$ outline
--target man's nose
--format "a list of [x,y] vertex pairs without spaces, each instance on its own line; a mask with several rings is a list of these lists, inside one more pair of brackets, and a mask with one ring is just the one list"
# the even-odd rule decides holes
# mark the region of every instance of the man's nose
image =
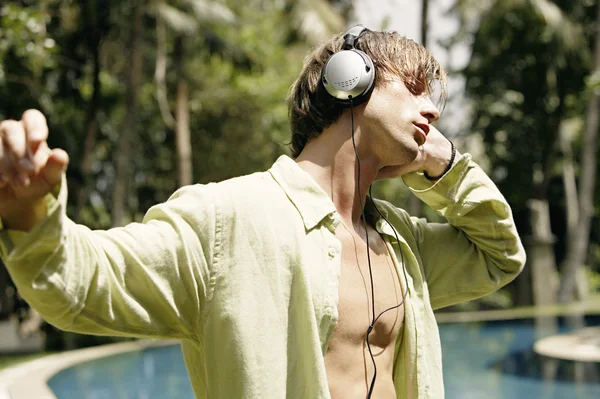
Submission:
[[428,95],[422,95],[420,99],[420,107],[419,111],[421,115],[428,119],[428,123],[432,123],[439,119],[440,115],[440,111],[438,109],[433,103],[431,99]]

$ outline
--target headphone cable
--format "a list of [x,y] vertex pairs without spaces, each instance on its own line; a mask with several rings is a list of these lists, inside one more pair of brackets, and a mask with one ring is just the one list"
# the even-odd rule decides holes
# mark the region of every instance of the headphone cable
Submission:
[[385,313],[389,311],[401,307],[405,300],[408,292],[408,283],[402,248],[396,229],[392,225],[379,209],[372,198],[372,186],[369,186],[369,196],[372,204],[379,214],[392,229],[396,238],[398,246],[400,251],[402,268],[405,279],[405,291],[401,302],[397,305],[391,307],[383,311],[375,318],[375,307],[374,284],[371,265],[369,239],[364,205],[362,200],[362,196],[360,190],[360,175],[361,171],[360,164],[360,160],[355,141],[355,127],[353,105],[353,100],[351,95],[349,97],[351,116],[352,143],[356,158],[357,164],[357,193],[359,198],[361,209],[361,217],[364,225],[367,247],[367,256],[372,296],[371,304],[373,319],[367,330],[366,337],[366,343],[373,365],[374,371],[372,380],[369,387],[367,398],[370,399],[373,392],[377,374],[377,366],[370,345],[369,336],[379,318]]
[[360,191],[360,181],[361,173],[360,160],[355,141],[355,128],[353,106],[353,100],[351,96],[349,96],[351,115],[352,142],[357,162],[357,194],[359,198],[361,209],[361,215],[365,231],[367,247],[367,255],[371,289],[372,297],[371,306],[372,304],[372,321],[367,330],[366,339],[367,347],[373,364],[374,372],[367,397],[370,398],[373,391],[377,373],[376,363],[371,349],[369,340],[369,336],[374,326],[376,320],[375,317],[374,288],[374,284],[372,272],[370,256],[369,239],[364,206],[362,199],[362,195]]

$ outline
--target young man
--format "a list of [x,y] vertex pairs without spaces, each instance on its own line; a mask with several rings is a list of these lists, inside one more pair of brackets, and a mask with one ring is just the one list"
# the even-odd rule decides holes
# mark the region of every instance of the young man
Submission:
[[[485,295],[514,279],[526,260],[509,207],[500,192],[469,156],[456,153],[453,145],[432,125],[440,113],[429,98],[430,82],[445,79],[442,68],[423,47],[394,33],[359,31],[350,39],[337,36],[310,53],[290,95],[293,159],[282,155],[268,171],[213,184],[183,187],[165,203],[151,208],[141,224],[95,232],[70,221],[65,214],[67,195],[64,173],[69,158],[61,149],[48,150],[46,121],[38,111],[26,111],[21,121],[4,121],[1,125],[0,179],[1,255],[23,297],[52,324],[64,329],[96,334],[179,338],[195,393],[198,398],[443,398],[441,350],[433,309]],[[326,86],[330,76],[321,72],[332,55],[340,52],[343,43],[347,49],[359,48],[374,62],[364,70],[374,72],[372,94],[367,89],[356,104],[339,104]],[[447,224],[426,223],[383,201],[371,200],[366,191],[374,180],[401,176],[415,194],[448,220]]]

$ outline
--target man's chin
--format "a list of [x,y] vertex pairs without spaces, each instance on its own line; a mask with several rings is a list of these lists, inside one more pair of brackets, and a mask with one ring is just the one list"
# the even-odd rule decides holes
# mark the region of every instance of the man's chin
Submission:
[[379,180],[397,178],[395,177],[401,176],[401,172],[402,166],[385,166],[379,170],[375,180]]

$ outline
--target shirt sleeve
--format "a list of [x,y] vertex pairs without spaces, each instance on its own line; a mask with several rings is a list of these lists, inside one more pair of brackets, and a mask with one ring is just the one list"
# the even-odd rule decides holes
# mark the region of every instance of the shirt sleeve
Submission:
[[446,219],[449,223],[429,223],[425,220],[411,217],[409,221],[421,261],[421,266],[433,309],[441,308],[480,297],[500,288],[514,279],[524,267],[526,256],[514,222],[510,206],[492,181],[471,158],[470,154],[463,154],[446,175],[433,184],[421,175],[414,173],[404,177],[405,182],[413,193]]
[[208,299],[211,283],[210,267],[214,255],[213,251],[216,232],[216,211],[211,186],[190,186],[180,189],[165,203],[152,207],[145,216],[143,222],[104,231],[93,231],[70,220],[65,213],[67,198],[66,183],[64,177],[59,192],[47,195],[48,215],[28,233],[0,230],[0,254],[21,296],[49,322],[62,329],[90,334],[103,335],[192,338],[196,332]]

